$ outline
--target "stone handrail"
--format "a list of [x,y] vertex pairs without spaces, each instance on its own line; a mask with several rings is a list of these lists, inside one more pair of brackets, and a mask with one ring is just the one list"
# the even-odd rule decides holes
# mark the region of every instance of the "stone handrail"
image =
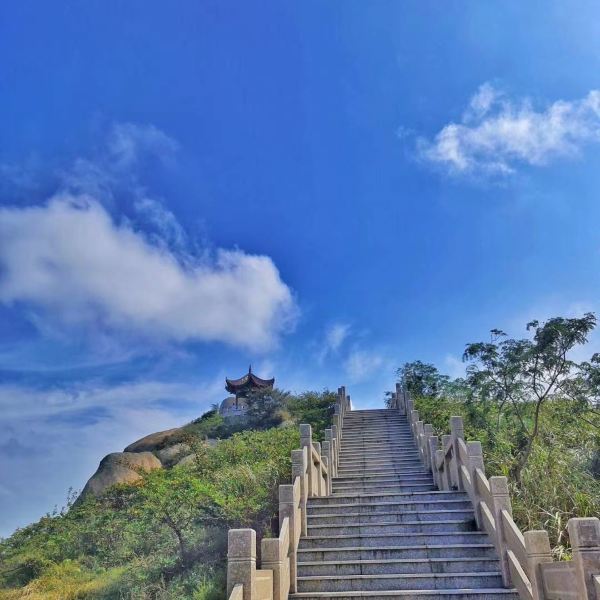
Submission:
[[572,561],[554,561],[552,555],[547,531],[541,530],[522,533],[513,520],[507,478],[497,476],[486,478],[482,450],[480,442],[465,442],[462,416],[450,417],[450,435],[435,436],[432,425],[422,423],[409,392],[398,384],[392,396],[391,407],[407,417],[423,463],[432,473],[435,485],[441,490],[461,490],[467,493],[473,505],[477,526],[488,534],[500,557],[503,582],[506,587],[515,587],[522,600],[600,600],[600,520],[596,518],[571,518],[567,524],[573,553]]
[[279,485],[279,535],[275,538],[264,538],[261,543],[261,568],[257,569],[257,555],[256,532],[252,529],[230,529],[228,535],[227,595],[230,600],[287,600],[289,594],[297,592],[297,551],[300,537],[307,535],[307,501],[309,497],[327,496],[331,493],[332,485],[331,480],[337,473],[342,427],[344,416],[351,408],[350,396],[346,395],[345,387],[339,387],[331,427],[325,431],[325,440],[321,443],[312,440],[312,427],[306,424],[300,424],[301,449],[292,451],[292,484]]

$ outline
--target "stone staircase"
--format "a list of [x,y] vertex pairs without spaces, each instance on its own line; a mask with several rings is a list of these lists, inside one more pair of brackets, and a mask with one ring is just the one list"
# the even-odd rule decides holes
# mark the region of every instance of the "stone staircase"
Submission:
[[518,593],[503,587],[499,560],[487,534],[476,529],[472,505],[466,493],[454,491],[437,491],[430,472],[422,464],[408,421],[397,410],[351,410],[344,417],[337,475],[332,481],[332,495],[309,498],[307,536],[301,538],[297,555],[297,593],[289,595],[294,599],[353,598],[416,598],[466,600],[518,600]]

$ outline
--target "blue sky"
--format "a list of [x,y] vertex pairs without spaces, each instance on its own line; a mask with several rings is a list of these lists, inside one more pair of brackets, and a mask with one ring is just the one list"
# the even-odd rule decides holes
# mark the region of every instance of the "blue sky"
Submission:
[[275,376],[280,387],[297,391],[346,385],[358,406],[379,406],[399,364],[412,359],[431,361],[450,374],[460,374],[463,344],[484,338],[493,326],[521,336],[526,320],[598,309],[600,250],[600,91],[600,10],[596,2],[316,2],[103,2],[12,2],[0,6],[0,334],[0,536],[63,503],[69,486],[80,489],[105,453],[117,451],[144,434],[182,424],[223,398],[223,377],[242,375],[250,361],[259,376]]

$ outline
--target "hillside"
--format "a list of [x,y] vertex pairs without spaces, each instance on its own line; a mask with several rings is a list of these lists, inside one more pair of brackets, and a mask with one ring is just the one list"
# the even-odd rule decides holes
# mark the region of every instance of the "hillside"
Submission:
[[[275,390],[253,399],[247,419],[225,420],[213,410],[186,426],[132,448],[162,458],[161,467],[150,471],[137,469],[137,481],[111,486],[99,496],[89,493],[76,503],[72,497],[64,509],[18,531],[0,544],[0,597],[4,600],[24,598],[50,600],[127,598],[144,599],[215,599],[224,597],[224,572],[227,529],[231,527],[253,527],[261,534],[270,536],[277,505],[277,485],[290,477],[290,453],[299,443],[298,428],[290,426],[301,421],[311,423],[318,432],[329,419],[335,397],[328,392],[308,392],[296,396]],[[182,454],[185,460],[174,460]]]

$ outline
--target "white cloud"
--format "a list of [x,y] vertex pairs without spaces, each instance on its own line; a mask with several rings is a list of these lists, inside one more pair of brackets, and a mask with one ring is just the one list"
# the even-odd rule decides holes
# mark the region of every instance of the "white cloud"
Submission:
[[328,326],[325,331],[323,339],[319,344],[320,348],[316,356],[318,363],[322,364],[328,356],[338,353],[343,344],[348,338],[350,334],[351,328],[349,324],[341,322],[337,322]]
[[142,155],[153,155],[163,162],[168,162],[173,158],[179,147],[177,142],[152,124],[116,123],[109,134],[107,146],[111,158],[120,168],[129,168],[137,164]]
[[246,254],[239,250],[217,250],[212,257],[203,256],[190,264],[189,259],[156,244],[126,223],[116,224],[101,205],[89,197],[64,194],[53,198],[45,205],[25,208],[0,208],[0,302],[7,304],[24,303],[42,311],[44,318],[66,325],[91,325],[102,330],[126,332],[152,339],[171,341],[218,341],[262,351],[273,346],[279,336],[294,320],[296,308],[292,294],[269,257]]
[[384,367],[387,362],[383,356],[375,352],[359,349],[354,349],[348,356],[344,364],[345,371],[352,383],[358,383],[367,380],[376,372]]
[[600,90],[592,90],[583,98],[571,101],[559,100],[540,110],[536,110],[529,99],[512,101],[488,83],[484,83],[471,99],[460,123],[450,123],[444,126],[432,140],[421,137],[416,141],[420,158],[444,167],[453,173],[512,173],[518,164],[545,165],[555,158],[576,156],[586,143],[600,142]]

